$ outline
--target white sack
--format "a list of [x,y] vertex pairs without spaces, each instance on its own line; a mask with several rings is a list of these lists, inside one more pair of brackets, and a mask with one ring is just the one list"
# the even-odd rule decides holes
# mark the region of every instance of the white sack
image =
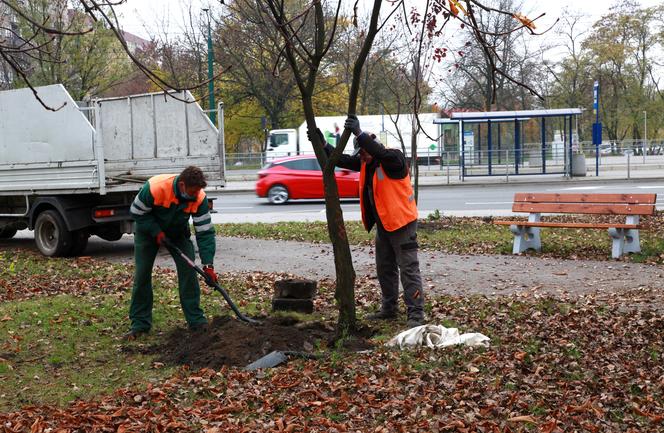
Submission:
[[441,325],[423,325],[401,332],[386,343],[389,346],[397,346],[402,349],[411,346],[420,346],[425,345],[430,348],[436,348],[462,344],[469,346],[488,346],[490,338],[480,333],[471,333],[459,334],[458,328],[447,328]]

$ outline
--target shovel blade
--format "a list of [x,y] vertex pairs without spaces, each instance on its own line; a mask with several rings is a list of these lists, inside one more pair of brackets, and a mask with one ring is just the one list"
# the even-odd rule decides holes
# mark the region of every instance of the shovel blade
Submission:
[[245,369],[249,371],[258,369],[275,367],[287,361],[288,357],[284,353],[280,351],[274,351],[258,359],[245,367]]

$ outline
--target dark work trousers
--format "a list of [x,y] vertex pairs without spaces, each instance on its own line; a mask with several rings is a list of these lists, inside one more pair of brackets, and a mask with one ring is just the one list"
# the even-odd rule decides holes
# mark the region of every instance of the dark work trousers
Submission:
[[395,313],[398,309],[399,281],[400,276],[404,291],[404,299],[407,309],[408,319],[424,320],[423,306],[424,302],[424,296],[418,258],[417,230],[417,221],[414,221],[393,232],[389,232],[377,226],[375,245],[377,273],[382,293],[382,311]]
[[[153,291],[152,284],[152,268],[159,249],[153,237],[149,235],[138,232],[135,235],[134,253],[135,257],[135,271],[129,315],[131,322],[131,329],[135,331],[150,330],[152,323]],[[200,288],[195,271],[188,266],[180,256],[175,256],[171,254],[175,260],[178,278],[178,286],[180,302],[187,322],[190,326],[208,322],[200,306]],[[194,248],[190,239],[185,238],[170,240],[190,258],[194,260]]]

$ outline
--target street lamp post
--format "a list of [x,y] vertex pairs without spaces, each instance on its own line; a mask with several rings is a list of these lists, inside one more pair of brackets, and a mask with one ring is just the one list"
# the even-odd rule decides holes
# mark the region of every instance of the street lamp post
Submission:
[[206,13],[207,17],[207,52],[208,74],[209,110],[209,116],[212,123],[216,126],[215,99],[214,93],[213,70],[213,47],[212,42],[211,31],[210,10],[207,8],[201,9]]
[[643,152],[643,162],[645,165],[645,158],[647,146],[647,111],[643,110],[644,118],[644,133]]

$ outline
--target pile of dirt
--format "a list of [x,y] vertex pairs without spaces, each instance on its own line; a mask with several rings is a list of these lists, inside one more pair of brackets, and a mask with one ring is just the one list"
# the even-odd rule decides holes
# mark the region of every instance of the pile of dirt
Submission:
[[[319,322],[299,323],[296,319],[285,317],[272,317],[264,319],[260,325],[251,325],[231,317],[214,317],[206,332],[192,332],[187,329],[179,328],[167,335],[164,344],[151,348],[150,352],[161,354],[159,362],[171,365],[188,365],[194,368],[210,368],[217,369],[223,366],[245,366],[273,351],[292,351],[310,353],[330,345],[336,335],[333,325]],[[369,336],[365,330],[362,336],[349,341],[349,350],[364,350],[372,346],[363,336]]]

